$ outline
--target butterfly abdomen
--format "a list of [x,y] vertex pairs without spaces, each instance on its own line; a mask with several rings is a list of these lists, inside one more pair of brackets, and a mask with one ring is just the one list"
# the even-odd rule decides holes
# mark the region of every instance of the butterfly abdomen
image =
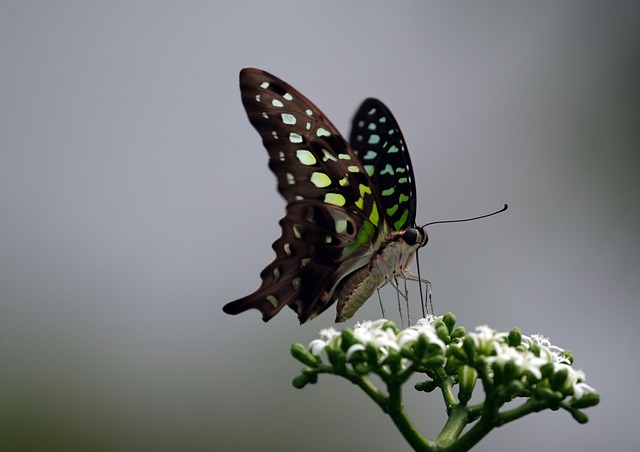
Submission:
[[372,270],[371,266],[366,266],[356,271],[344,279],[339,286],[336,292],[337,304],[337,310],[335,322],[343,322],[351,318],[355,313],[369,298],[373,293],[384,281],[384,275],[377,268]]

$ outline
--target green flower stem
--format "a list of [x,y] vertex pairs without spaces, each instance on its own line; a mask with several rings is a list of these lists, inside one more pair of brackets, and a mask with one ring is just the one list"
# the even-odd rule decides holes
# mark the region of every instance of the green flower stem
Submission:
[[[458,439],[453,450],[460,450],[465,451],[469,450],[474,446],[492,430],[498,423],[500,402],[493,396],[494,390],[488,382],[488,380],[482,380],[485,393],[485,399],[484,403],[476,405],[471,408],[465,408],[464,414],[466,414],[465,420],[468,424],[474,416],[480,415],[479,421],[470,428],[467,432]],[[483,377],[488,377],[484,371],[477,372]]]
[[408,366],[405,370],[401,371],[398,375],[397,380],[399,384],[404,384],[410,377],[414,375],[418,366],[413,363],[412,364]]
[[469,423],[474,421],[481,417],[482,413],[484,409],[484,403],[482,402],[477,404],[470,406],[467,407],[468,413],[468,421]]
[[517,407],[499,414],[499,405],[494,403],[492,398],[488,397],[484,403],[480,403],[469,408],[459,407],[454,408],[448,422],[443,429],[437,441],[439,446],[447,446],[447,441],[452,438],[456,438],[456,433],[459,435],[458,429],[472,422],[480,415],[480,419],[468,432],[451,444],[451,449],[447,448],[441,450],[468,450],[481,440],[494,428],[505,424],[534,412],[541,411],[549,408],[547,402],[531,399]]
[[403,411],[402,394],[402,388],[401,384],[396,383],[392,383],[387,385],[387,389],[389,393],[388,406],[388,412],[391,413],[396,412]]
[[[477,423],[472,426],[471,429],[459,438],[457,440],[451,447],[441,449],[441,451],[451,452],[456,451],[468,451],[489,433],[496,425],[483,418],[480,418]],[[468,421],[467,417],[464,421]]]
[[[384,412],[388,414],[403,436],[407,441],[416,451],[427,452],[435,450],[435,443],[425,438],[413,424],[404,411],[402,400],[402,383],[391,383],[387,385],[389,395],[388,397],[375,386],[368,377],[359,375],[353,372],[345,371],[339,374],[344,377],[362,389]],[[331,366],[324,366],[319,369],[320,373],[334,373],[334,368]]]
[[444,403],[447,409],[447,413],[451,411],[454,407],[458,405],[458,398],[456,394],[455,390],[453,386],[453,379],[447,375],[442,367],[436,371],[436,381],[438,381],[438,385],[444,399]]
[[418,431],[404,411],[402,400],[402,385],[398,383],[391,383],[386,386],[389,393],[388,404],[383,409],[391,418],[394,423],[398,428],[400,432],[415,451],[422,452],[435,451],[435,443],[427,439]]
[[429,440],[422,435],[415,427],[402,408],[397,411],[389,411],[388,414],[403,436],[415,451],[420,452],[432,452],[438,449],[435,442]]
[[[367,376],[359,375],[349,370],[345,369],[341,372],[339,374],[360,388],[377,404],[385,411],[388,403],[388,397],[376,387]],[[336,369],[332,366],[321,366],[318,370],[319,373],[336,374]]]
[[534,399],[529,399],[524,403],[517,407],[501,413],[499,415],[499,419],[497,423],[498,426],[502,425],[522,417],[531,413],[541,411],[549,408],[547,401],[541,401]]
[[371,381],[368,377],[364,376],[359,376],[354,374],[354,379],[347,377],[351,381],[357,385],[370,397],[385,411],[388,404],[388,400],[387,396],[378,389]]
[[439,450],[466,450],[464,449],[457,449],[457,445],[456,442],[464,428],[469,424],[469,408],[459,405],[452,409],[448,419],[445,425],[436,440]]

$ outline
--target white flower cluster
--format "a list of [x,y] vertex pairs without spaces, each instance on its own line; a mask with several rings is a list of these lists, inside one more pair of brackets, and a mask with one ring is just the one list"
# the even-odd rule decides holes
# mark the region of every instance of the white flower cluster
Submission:
[[[444,353],[446,349],[445,344],[439,339],[433,326],[438,317],[429,315],[428,317],[418,320],[417,324],[399,331],[386,319],[358,322],[353,329],[353,335],[357,342],[351,345],[346,352],[346,359],[349,360],[353,353],[366,349],[367,345],[372,345],[379,350],[382,358],[388,355],[390,350],[398,352],[404,347],[418,340],[419,336],[424,335],[429,343],[438,345]],[[309,352],[317,358],[327,348],[341,348],[342,334],[334,328],[328,328],[320,331],[321,339],[313,340],[309,345]]]
[[[571,359],[564,349],[551,344],[548,339],[540,335],[521,336],[521,344],[515,347],[509,333],[496,331],[486,326],[480,326],[465,335],[472,340],[476,356],[480,356],[483,362],[489,365],[497,363],[503,366],[509,363],[517,369],[517,374],[526,377],[529,382],[535,385],[549,376],[550,368],[553,374],[565,374],[559,389],[564,394],[572,394],[575,399],[580,399],[584,395],[596,391],[584,382],[585,376],[584,371],[574,369],[571,365]],[[385,319],[360,322],[356,324],[346,344],[344,333],[332,328],[320,330],[320,339],[313,340],[308,347],[309,353],[319,359],[324,351],[342,350],[344,358],[348,363],[355,353],[362,352],[373,346],[377,351],[379,362],[384,362],[385,358],[394,352],[399,353],[404,350],[401,367],[406,368],[410,365],[409,357],[412,346],[423,336],[426,341],[440,349],[443,355],[447,355],[449,346],[460,347],[462,342],[457,340],[447,345],[437,335],[434,325],[441,317],[430,316],[419,320],[416,325],[401,330],[397,329],[393,323]]]
[[579,399],[585,394],[596,391],[584,382],[585,376],[584,371],[574,369],[569,358],[564,354],[565,350],[550,343],[549,339],[537,334],[530,336],[522,336],[522,346],[517,348],[510,346],[508,342],[508,333],[501,333],[491,329],[487,326],[478,326],[475,332],[471,332],[466,335],[472,338],[477,348],[484,350],[491,350],[496,353],[485,357],[485,361],[489,364],[496,362],[504,364],[512,361],[518,368],[534,377],[538,381],[542,379],[542,367],[552,363],[554,373],[564,371],[567,375],[563,389],[573,388],[574,398]]

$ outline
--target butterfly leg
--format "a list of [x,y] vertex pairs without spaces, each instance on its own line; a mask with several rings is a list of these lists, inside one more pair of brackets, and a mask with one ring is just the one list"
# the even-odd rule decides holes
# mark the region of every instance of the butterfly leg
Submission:
[[403,311],[400,298],[401,295],[404,296],[400,290],[396,276],[394,276],[394,279],[389,281],[395,289],[397,294],[397,298],[398,308],[400,319],[400,324],[403,328],[404,326]]
[[404,288],[405,302],[407,314],[407,327],[411,326],[411,321],[409,301],[408,290],[407,283],[407,279],[403,277]]
[[415,274],[409,271],[404,270],[402,274],[402,277],[407,280],[414,281],[419,281],[426,284],[431,284],[430,281],[424,278],[420,278]]
[[[395,275],[393,280],[387,280],[387,282],[391,284],[397,292],[398,298],[401,297],[405,300],[408,300],[408,291],[405,283],[405,289],[404,291],[399,287],[398,282],[397,275],[396,277]],[[403,275],[400,276],[404,279],[405,279]]]
[[404,282],[404,290],[401,289],[398,282],[398,277],[394,275],[392,279],[387,279],[384,284],[388,283],[392,285],[396,291],[397,296],[398,310],[399,312],[401,325],[405,326],[404,325],[403,310],[401,302],[401,297],[405,300],[406,308],[407,309],[408,323],[407,325],[410,325],[410,319],[409,302],[408,289],[405,278],[403,278]]
[[[421,301],[423,312],[423,317],[426,317],[426,314],[430,313],[434,314],[432,298],[432,283],[428,279],[422,278],[416,275],[409,271],[404,271],[402,275],[405,280],[417,281],[420,285]],[[424,284],[426,288],[426,298],[422,291],[422,284]]]
[[435,315],[432,299],[432,283],[428,280],[425,279],[420,281],[419,283],[422,290],[422,283],[424,283],[426,288],[426,297],[424,297],[421,290],[421,295],[423,307],[423,314],[427,314],[431,313],[431,314]]
[[381,310],[382,316],[382,318],[386,318],[385,313],[385,312],[382,300],[380,293],[380,288],[384,286],[384,284],[377,289],[377,293]]

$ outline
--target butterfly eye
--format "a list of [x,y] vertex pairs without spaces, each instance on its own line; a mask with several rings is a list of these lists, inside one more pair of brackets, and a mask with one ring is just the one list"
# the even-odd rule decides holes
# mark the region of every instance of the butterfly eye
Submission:
[[405,241],[408,245],[412,246],[419,243],[423,247],[428,241],[428,237],[425,231],[421,229],[415,228],[409,228],[405,230],[403,237]]

